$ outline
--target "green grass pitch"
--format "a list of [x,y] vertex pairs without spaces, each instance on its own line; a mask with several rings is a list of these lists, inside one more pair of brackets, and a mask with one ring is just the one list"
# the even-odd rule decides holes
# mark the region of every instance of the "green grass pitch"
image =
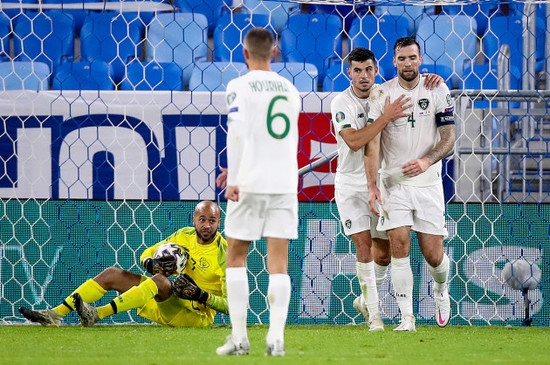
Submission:
[[372,362],[392,364],[397,363],[413,364],[441,363],[504,363],[508,364],[525,363],[550,363],[550,328],[472,327],[449,326],[443,329],[433,326],[417,326],[417,333],[394,333],[389,325],[384,332],[369,333],[365,325],[351,326],[286,326],[286,358],[268,358],[264,357],[267,326],[250,326],[249,333],[252,349],[248,356],[227,358],[215,355],[215,350],[231,331],[227,326],[208,328],[171,328],[154,325],[100,325],[90,328],[75,326],[64,326],[57,328],[47,328],[31,325],[0,326],[0,364],[160,364],[267,364],[271,363],[300,364],[367,364]]

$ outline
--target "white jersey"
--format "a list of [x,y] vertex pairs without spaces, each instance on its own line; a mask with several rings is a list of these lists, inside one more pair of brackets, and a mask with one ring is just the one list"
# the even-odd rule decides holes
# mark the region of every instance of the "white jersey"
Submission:
[[331,105],[332,122],[334,126],[337,144],[338,156],[338,160],[337,169],[335,177],[335,188],[357,191],[367,191],[367,184],[364,161],[364,146],[356,151],[351,150],[339,133],[348,128],[359,130],[363,128],[367,125],[368,118],[369,102],[368,98],[362,99],[356,96],[351,86],[333,98]]
[[228,82],[226,93],[226,100],[228,111],[228,123],[227,148],[228,170],[227,184],[237,186],[243,192],[263,194],[275,194],[296,193],[298,185],[298,164],[297,160],[298,136],[298,119],[301,108],[301,99],[299,93],[291,82],[274,72],[255,70]]
[[410,178],[402,175],[402,166],[411,160],[425,157],[436,145],[440,141],[440,136],[436,122],[436,114],[452,113],[454,108],[448,87],[444,83],[433,90],[427,90],[422,78],[416,87],[411,90],[406,89],[400,86],[397,77],[380,86],[370,94],[370,110],[369,117],[375,120],[383,114],[386,96],[390,96],[390,102],[394,102],[402,94],[411,98],[412,107],[407,111],[412,113],[411,117],[402,117],[388,124],[381,132],[381,155],[382,161],[380,173],[382,179],[389,177],[395,182],[406,185],[427,186],[441,183],[441,161],[432,165],[423,174]]

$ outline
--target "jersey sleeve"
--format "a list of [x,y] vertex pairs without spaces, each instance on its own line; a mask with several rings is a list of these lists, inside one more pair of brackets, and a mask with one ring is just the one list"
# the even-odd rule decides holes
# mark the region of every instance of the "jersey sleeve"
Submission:
[[346,103],[345,98],[341,97],[336,97],[331,103],[331,108],[332,120],[336,133],[339,133],[343,130],[347,128],[357,128],[354,117],[353,112],[353,108],[350,103]]
[[218,247],[217,260],[223,274],[220,277],[221,282],[222,296],[218,296],[211,293],[209,299],[206,304],[208,307],[217,311],[225,314],[229,314],[228,309],[227,296],[226,281],[225,272],[226,274],[227,262],[226,258],[227,256],[227,243],[224,238],[220,236],[219,239],[220,241]]
[[454,103],[447,85],[441,84],[435,91],[434,99],[435,101],[435,119],[437,127],[454,124]]
[[226,91],[226,101],[228,113],[227,118],[228,131],[227,134],[227,157],[228,165],[227,186],[237,185],[237,178],[240,167],[242,148],[241,144],[243,140],[241,133],[243,128],[244,119],[243,115],[244,111],[240,104],[242,103],[244,98],[241,92],[238,91],[235,82],[232,81],[228,83]]
[[369,97],[369,105],[370,109],[368,113],[368,122],[371,123],[375,121],[383,115],[384,109],[385,100],[387,95],[386,94],[383,87],[380,86],[373,89]]

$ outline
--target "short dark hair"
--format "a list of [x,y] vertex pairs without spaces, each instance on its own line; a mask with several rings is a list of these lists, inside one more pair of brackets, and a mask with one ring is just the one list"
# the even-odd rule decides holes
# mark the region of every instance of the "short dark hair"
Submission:
[[372,60],[375,65],[376,63],[376,59],[374,54],[371,50],[361,47],[356,47],[348,54],[347,59],[349,66],[353,61],[360,62],[364,62],[368,60]]
[[269,30],[262,28],[258,27],[252,29],[248,31],[244,39],[244,44],[247,49],[252,57],[256,59],[264,60],[270,60],[274,44],[274,38],[272,34]]
[[396,40],[393,50],[395,56],[395,54],[396,50],[401,49],[399,48],[410,46],[415,44],[418,48],[420,54],[420,46],[418,42],[416,41],[415,37],[403,37]]

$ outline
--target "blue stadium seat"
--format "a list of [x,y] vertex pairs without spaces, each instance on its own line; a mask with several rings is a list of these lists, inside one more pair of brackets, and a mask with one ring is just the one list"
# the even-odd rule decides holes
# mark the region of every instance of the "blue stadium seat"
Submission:
[[220,17],[222,16],[223,10],[226,6],[226,2],[230,5],[232,4],[232,0],[173,0],[177,11],[184,12],[200,13],[206,16],[209,26],[209,34],[213,33]]
[[252,0],[244,0],[242,10],[243,13],[248,14],[261,14],[268,15],[270,24],[278,34],[280,33],[286,25],[289,16],[294,13],[299,12],[301,6],[297,3],[274,1]]
[[376,5],[375,10],[375,14],[377,17],[390,15],[396,20],[403,18],[409,22],[408,31],[409,33],[413,33],[417,28],[419,24],[421,19],[427,14],[432,14],[434,10],[433,11],[433,6],[404,5]]
[[296,63],[292,62],[286,63],[282,62],[280,63],[272,63],[271,67],[273,71],[284,77],[293,83],[296,88],[301,92],[313,92],[318,90],[318,71],[315,65],[306,63]]
[[227,85],[230,80],[247,73],[247,69],[246,64],[237,62],[230,63],[228,62],[214,62],[210,63],[197,63],[192,74],[189,86],[189,91],[225,91]]
[[395,68],[393,64],[393,47],[397,39],[402,37],[409,36],[408,27],[408,21],[403,17],[396,18],[390,15],[382,16],[378,18],[372,15],[367,15],[361,18],[356,18],[353,22],[349,32],[350,49],[357,47],[363,47],[374,51],[379,65],[386,72],[382,75],[387,81],[395,76]]
[[483,36],[487,30],[488,22],[489,18],[499,13],[499,8],[498,4],[491,2],[486,3],[464,4],[446,5],[442,7],[443,13],[451,16],[456,15],[466,15],[475,19],[477,24],[477,33],[479,36]]
[[195,62],[206,62],[208,47],[207,20],[204,15],[197,13],[174,13],[172,14],[159,14],[151,23],[148,27],[147,34],[147,38],[148,60],[152,60],[163,63],[172,62],[178,64],[183,73],[183,83],[186,88],[189,83]]
[[0,12],[0,61],[4,61],[9,59],[10,49],[10,38],[11,28],[10,19],[4,14]]
[[242,49],[243,41],[247,31],[254,27],[260,27],[265,28],[273,32],[273,28],[269,24],[269,16],[261,14],[234,14],[232,15],[225,15],[220,18],[214,32],[213,42],[214,46],[214,61],[240,62],[244,62],[244,57]]
[[326,72],[331,65],[342,58],[342,19],[335,15],[315,14],[297,14],[289,17],[288,25],[283,31],[281,35],[281,44],[282,60],[285,62],[304,62],[313,64],[318,68],[320,81],[324,78]]
[[[337,92],[342,91],[346,89],[350,86],[351,80],[348,75],[349,63],[344,63],[342,64],[335,64],[329,68],[323,81],[323,91],[328,92],[332,91]],[[381,78],[380,74],[382,71],[379,67],[379,74],[376,76],[375,81],[376,84],[380,84],[384,83],[384,79]]]
[[476,20],[465,15],[448,16],[448,15],[426,16],[421,20],[417,31],[416,38],[422,49],[423,61],[424,64],[444,65],[449,67],[453,72],[452,78],[454,88],[458,87],[466,63],[472,63],[477,55],[477,46],[478,38],[476,34],[477,30]]
[[354,2],[353,6],[347,5],[322,4],[319,2],[315,4],[302,3],[302,13],[317,14],[334,15],[340,17],[342,20],[344,29],[348,32],[354,19],[358,16],[362,16],[369,11],[371,5],[367,4],[359,4],[359,2]]
[[37,91],[42,90],[48,90],[50,70],[47,64],[40,62],[17,61],[6,62],[0,63],[0,90],[33,90]]
[[90,10],[83,9],[69,9],[63,8],[63,5],[70,4],[83,4],[93,2],[97,2],[97,0],[40,0],[44,4],[60,4],[64,13],[69,15],[73,17],[75,25],[75,33],[79,34],[85,18],[90,14]]
[[74,56],[74,22],[72,16],[59,11],[48,11],[47,13],[41,12],[29,12],[24,16],[18,16],[14,29],[14,52],[16,61],[27,61],[42,62],[47,64],[54,73],[61,62],[71,62]]
[[97,60],[91,63],[89,62],[64,63],[59,66],[54,76],[52,84],[52,89],[57,90],[112,90],[116,87],[111,79],[111,76],[108,64],[103,61]]
[[140,27],[137,20],[129,23],[120,13],[98,13],[90,15],[86,18],[82,27],[80,36],[81,42],[81,46],[82,60],[90,62],[97,60],[102,60],[108,63],[112,70],[115,82],[119,82],[123,78],[125,71],[125,65],[131,60],[139,56],[141,52],[141,34]]
[[132,61],[127,67],[125,79],[121,82],[121,90],[162,90],[179,91],[183,90],[182,75],[182,71],[180,66],[174,63],[160,63],[153,61],[144,63],[137,61]]
[[426,64],[427,65],[422,64],[424,65],[421,65],[419,70],[421,74],[432,73],[436,74],[440,76],[444,79],[447,86],[451,89],[453,88],[451,75],[452,77],[452,71],[448,66],[442,65]]
[[[477,90],[481,89],[488,90],[496,90],[498,87],[498,71],[495,63],[493,64],[485,64],[469,66],[465,69],[463,79],[464,89],[472,89]],[[510,90],[519,90],[521,87],[521,75],[519,71],[516,67],[512,67],[510,77],[511,81]],[[489,108],[489,101],[475,101],[474,106],[478,108]],[[513,107],[518,107],[520,103],[509,103]],[[496,107],[497,103],[493,101],[492,106]]]
[[[26,12],[26,9],[2,9],[2,13],[4,13],[8,18],[13,19],[14,19],[23,14]],[[37,0],[2,0],[0,3],[4,3],[13,4],[13,3],[20,4],[37,4],[40,2]]]
[[483,38],[483,51],[488,60],[491,65],[497,65],[498,57],[500,48],[503,44],[507,44],[510,48],[511,60],[511,65],[522,71],[523,57],[523,40],[522,36],[523,32],[522,18],[519,16],[494,16],[489,21],[488,31]]

